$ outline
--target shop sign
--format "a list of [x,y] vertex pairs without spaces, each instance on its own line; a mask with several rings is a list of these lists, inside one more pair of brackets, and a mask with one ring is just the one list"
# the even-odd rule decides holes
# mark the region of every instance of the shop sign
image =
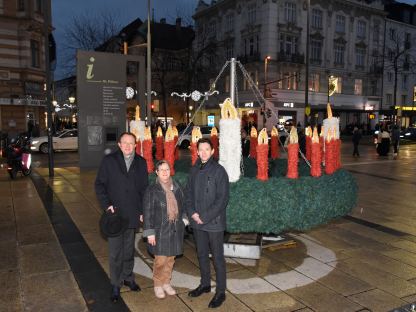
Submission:
[[248,103],[244,103],[244,107],[249,108],[253,108],[254,106],[254,102],[246,102]]
[[208,115],[207,118],[207,125],[210,127],[214,127],[215,125],[215,116],[213,115]]
[[292,102],[284,102],[283,105],[283,107],[292,108],[294,107],[294,103]]

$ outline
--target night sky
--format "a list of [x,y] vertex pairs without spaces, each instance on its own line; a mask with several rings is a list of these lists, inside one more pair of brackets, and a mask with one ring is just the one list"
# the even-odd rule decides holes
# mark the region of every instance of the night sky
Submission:
[[[52,0],[52,11],[53,25],[55,29],[54,34],[57,45],[58,66],[55,72],[55,79],[63,78],[63,72],[60,68],[60,64],[62,51],[61,46],[65,25],[71,20],[71,16],[76,16],[86,11],[94,12],[109,11],[113,11],[120,17],[122,25],[126,25],[138,17],[144,21],[147,17],[147,0]],[[178,14],[182,15],[191,16],[199,0],[151,0],[154,11],[155,20],[159,20],[163,17],[167,18],[168,22],[173,23]],[[400,2],[405,2],[411,4],[416,4],[416,0],[406,0]],[[207,4],[212,0],[206,0]]]

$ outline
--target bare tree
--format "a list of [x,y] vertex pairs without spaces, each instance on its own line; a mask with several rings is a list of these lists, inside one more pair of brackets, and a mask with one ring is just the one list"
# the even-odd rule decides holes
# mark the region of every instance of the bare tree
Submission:
[[78,49],[85,50],[93,50],[101,45],[114,36],[117,35],[121,28],[119,13],[112,11],[102,11],[100,12],[92,13],[86,12],[77,16],[73,16],[71,20],[64,29],[64,37],[62,49],[64,52],[62,56],[63,61],[62,64],[65,71],[69,74],[73,74],[76,66],[76,52]]
[[387,40],[386,44],[384,60],[384,69],[387,71],[393,71],[394,77],[393,105],[396,106],[397,102],[397,98],[398,80],[399,75],[403,75],[415,72],[416,68],[416,60],[414,56],[415,52],[414,45],[410,33],[401,30],[399,31],[393,27],[388,30],[386,41]]

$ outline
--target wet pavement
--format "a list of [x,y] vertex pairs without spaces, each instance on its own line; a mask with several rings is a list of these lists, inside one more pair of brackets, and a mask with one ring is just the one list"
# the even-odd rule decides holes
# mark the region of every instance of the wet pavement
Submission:
[[[416,145],[402,146],[398,159],[377,156],[373,145],[361,145],[361,158],[352,157],[352,145],[347,141],[343,146],[343,165],[353,173],[359,185],[358,206],[347,216],[303,233],[288,233],[297,243],[297,248],[281,249],[264,249],[260,261],[232,258],[227,259],[227,302],[218,311],[387,311],[416,301],[416,180]],[[115,305],[109,302],[108,258],[107,243],[100,235],[98,224],[100,212],[93,188],[95,171],[81,171],[70,163],[63,163],[52,180],[47,177],[47,168],[38,167],[32,178],[20,178],[10,183],[4,172],[0,172],[0,284],[3,290],[0,294],[0,311],[123,311],[128,309],[132,311],[205,311],[212,294],[206,294],[198,298],[188,298],[187,291],[199,284],[198,264],[192,239],[186,240],[184,256],[177,259],[172,283],[178,291],[178,295],[160,301],[154,297],[151,276],[152,259],[148,257],[139,232],[136,236],[135,278],[143,289],[139,294],[122,288],[123,303]]]

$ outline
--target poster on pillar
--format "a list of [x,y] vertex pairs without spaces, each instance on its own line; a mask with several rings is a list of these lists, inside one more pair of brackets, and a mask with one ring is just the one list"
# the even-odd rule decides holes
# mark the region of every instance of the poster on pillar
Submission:
[[81,168],[93,168],[98,166],[103,156],[117,149],[117,140],[119,135],[127,129],[127,104],[126,90],[129,78],[126,63],[137,62],[136,80],[137,80],[135,93],[137,94],[135,104],[144,103],[144,78],[144,61],[143,57],[88,51],[77,51],[77,93],[78,115],[78,149]]

